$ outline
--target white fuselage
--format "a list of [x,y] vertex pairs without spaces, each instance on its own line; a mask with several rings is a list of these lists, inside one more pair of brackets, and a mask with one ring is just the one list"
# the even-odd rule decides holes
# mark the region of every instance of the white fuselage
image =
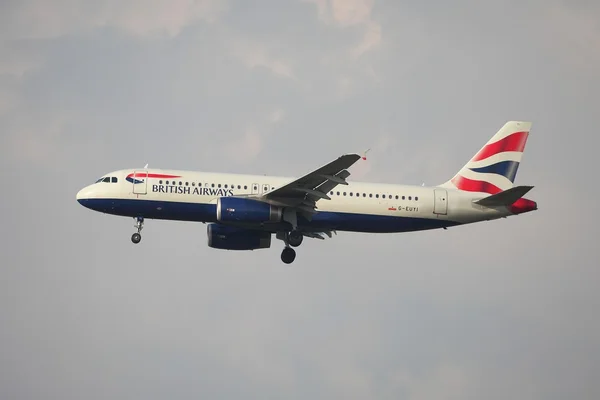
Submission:
[[500,218],[537,210],[537,202],[522,197],[534,186],[513,186],[532,123],[521,121],[509,121],[448,181],[438,186],[431,187],[355,182],[348,182],[349,168],[362,158],[357,154],[344,154],[324,165],[298,178],[153,169],[115,171],[77,193],[77,200],[85,207],[105,213],[135,218],[137,231],[130,239],[135,244],[140,243],[144,219],[192,221],[207,223],[208,247],[227,250],[252,250],[270,247],[273,234],[286,245],[280,255],[284,264],[292,263],[296,257],[295,247],[299,247],[305,237],[323,239],[337,231],[380,233],[407,232],[434,229]]
[[[325,229],[361,232],[401,232],[440,228],[462,224],[505,217],[513,214],[508,207],[482,207],[472,202],[490,194],[469,192],[444,188],[358,182],[348,182],[348,185],[339,185],[328,193],[330,200],[318,200],[317,212],[310,221],[301,221],[298,226],[305,231],[317,231]],[[131,169],[116,171],[106,175],[97,182],[81,190],[77,195],[77,199],[82,205],[97,211],[116,215],[154,219],[181,220],[204,222],[216,222],[216,205],[218,197],[243,196],[261,196],[286,184],[295,179],[286,177],[194,172],[190,171],[148,169],[143,171]],[[134,173],[147,172],[146,179],[136,179]],[[277,226],[270,226],[268,230],[277,231]]]

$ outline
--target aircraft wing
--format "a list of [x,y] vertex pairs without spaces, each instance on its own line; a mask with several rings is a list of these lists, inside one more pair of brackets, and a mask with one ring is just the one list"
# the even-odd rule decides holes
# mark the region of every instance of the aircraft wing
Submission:
[[272,204],[287,207],[293,207],[304,213],[315,214],[316,202],[322,199],[331,200],[327,193],[340,184],[347,185],[346,178],[351,174],[346,170],[362,157],[356,154],[346,154],[320,168],[301,177],[260,197],[261,199]]

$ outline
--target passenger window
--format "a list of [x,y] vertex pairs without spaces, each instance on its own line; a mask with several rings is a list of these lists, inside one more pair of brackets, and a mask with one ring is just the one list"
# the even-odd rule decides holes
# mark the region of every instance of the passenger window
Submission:
[[408,200],[412,200],[412,197],[410,196],[409,195]]
[[369,196],[371,199],[373,197],[372,193],[370,193]]
[[405,200],[405,196],[402,196],[402,200]]
[[237,188],[240,189],[241,189],[241,185],[237,185]]
[[353,196],[353,193],[351,192],[348,194],[351,196]]
[[395,199],[398,200],[399,198],[398,194],[397,196],[396,194]]
[[189,182],[186,181],[185,184],[185,186],[189,186]]
[[375,194],[377,195],[374,197],[379,198],[379,194]]
[[214,183],[210,185],[212,186],[210,187],[213,187],[214,189],[215,185]]
[[244,189],[247,190],[247,185],[244,185]]
[[193,182],[190,184],[194,187],[195,186],[195,182]]
[[415,201],[418,201],[418,197],[415,197]]
[[198,187],[201,187],[202,185],[199,181],[198,183]]

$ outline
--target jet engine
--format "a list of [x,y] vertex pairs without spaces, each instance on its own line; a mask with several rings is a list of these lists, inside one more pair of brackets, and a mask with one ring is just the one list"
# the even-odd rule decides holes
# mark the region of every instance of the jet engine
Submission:
[[207,226],[208,246],[212,248],[228,250],[252,250],[265,248],[269,248],[271,244],[271,233],[262,231],[245,229],[212,223]]
[[222,197],[217,200],[217,221],[227,223],[251,223],[278,222],[282,221],[283,209],[258,200],[232,197]]

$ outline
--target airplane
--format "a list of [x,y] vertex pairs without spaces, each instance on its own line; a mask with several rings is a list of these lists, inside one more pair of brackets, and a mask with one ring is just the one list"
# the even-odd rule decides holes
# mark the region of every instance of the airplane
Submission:
[[280,259],[288,265],[296,259],[296,248],[307,238],[324,239],[337,232],[396,233],[437,229],[497,219],[537,210],[537,202],[522,197],[534,186],[513,186],[532,124],[524,121],[509,121],[447,182],[432,187],[347,181],[350,167],[365,155],[347,154],[299,178],[155,169],[125,169],[108,173],[76,194],[76,200],[85,207],[103,213],[134,218],[136,231],[130,239],[135,244],[139,244],[145,219],[207,222],[208,247],[216,249],[233,250],[253,250],[270,248],[273,234],[285,244]]

